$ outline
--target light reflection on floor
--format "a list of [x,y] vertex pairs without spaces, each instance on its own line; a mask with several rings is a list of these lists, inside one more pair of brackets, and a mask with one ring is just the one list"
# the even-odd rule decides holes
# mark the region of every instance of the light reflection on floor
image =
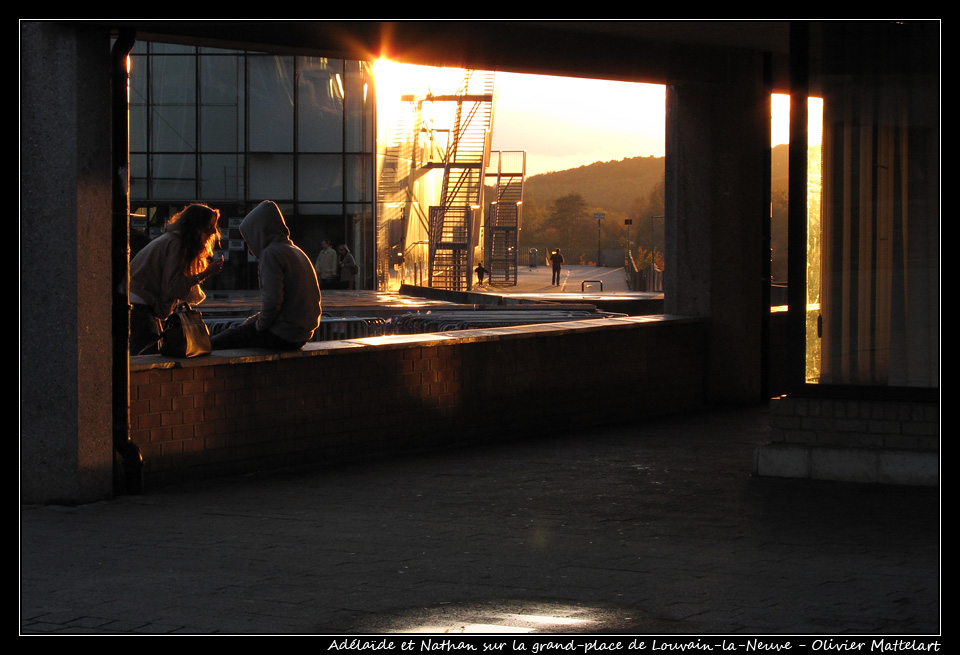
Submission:
[[532,632],[534,628],[527,628],[506,626],[497,624],[471,624],[461,625],[451,625],[423,626],[413,629],[397,631],[407,634],[501,634],[509,633],[524,634]]
[[629,619],[621,609],[612,610],[553,601],[523,601],[502,599],[481,601],[474,603],[445,603],[425,608],[411,608],[389,618],[380,615],[359,628],[362,633],[371,630],[383,633],[424,634],[466,634],[591,633],[612,631]]

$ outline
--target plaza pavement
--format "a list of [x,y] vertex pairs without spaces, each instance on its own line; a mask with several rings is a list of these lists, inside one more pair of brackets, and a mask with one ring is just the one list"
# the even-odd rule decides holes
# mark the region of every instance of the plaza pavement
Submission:
[[940,629],[940,490],[751,477],[753,449],[768,438],[766,408],[755,407],[660,419],[567,434],[546,417],[540,434],[514,435],[519,441],[326,469],[279,471],[174,487],[82,506],[24,506],[20,508],[20,633],[272,634],[477,633],[766,634],[937,634]]

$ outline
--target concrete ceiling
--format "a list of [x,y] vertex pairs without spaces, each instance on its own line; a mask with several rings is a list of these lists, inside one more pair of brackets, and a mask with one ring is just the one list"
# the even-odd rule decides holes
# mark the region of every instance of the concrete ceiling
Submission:
[[775,80],[785,75],[789,44],[789,22],[783,21],[568,21],[334,21],[110,21],[111,28],[133,28],[141,39],[242,49],[373,60],[381,56],[408,63],[656,82],[696,79],[706,80],[725,75],[725,61],[735,53],[758,52],[769,53]]

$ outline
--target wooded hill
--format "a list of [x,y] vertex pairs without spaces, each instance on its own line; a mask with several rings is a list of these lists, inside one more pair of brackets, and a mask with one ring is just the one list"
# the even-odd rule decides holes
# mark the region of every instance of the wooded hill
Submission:
[[664,177],[664,157],[631,157],[618,161],[598,162],[572,169],[531,176],[525,181],[524,194],[525,203],[531,200],[541,207],[548,207],[557,198],[573,193],[580,193],[588,205],[612,212],[625,213],[629,211],[636,198],[647,196]]
[[[632,157],[619,161],[598,162],[572,169],[532,176],[525,181],[520,244],[522,248],[537,247],[544,253],[558,247],[563,248],[568,263],[577,263],[582,255],[587,262],[596,259],[598,240],[598,221],[593,219],[594,213],[601,212],[607,217],[600,222],[601,247],[605,250],[622,250],[628,247],[628,239],[635,246],[640,245],[647,250],[662,249],[662,217],[658,223],[651,217],[663,215],[664,183],[664,157]],[[629,232],[623,221],[629,218],[633,221]]]
[[[642,260],[663,252],[664,180],[664,157],[635,157],[618,161],[598,162],[572,169],[532,176],[525,181],[520,245],[524,248],[537,246],[543,253],[558,246],[564,249],[568,263],[575,263],[582,253],[588,262],[597,255],[597,221],[592,219],[595,212],[604,212],[607,218],[601,222],[601,247],[612,250],[628,248],[628,235],[636,259]],[[784,281],[786,276],[786,194],[788,145],[778,145],[771,151],[772,203],[771,250],[774,281]],[[633,220],[628,234],[624,219]]]

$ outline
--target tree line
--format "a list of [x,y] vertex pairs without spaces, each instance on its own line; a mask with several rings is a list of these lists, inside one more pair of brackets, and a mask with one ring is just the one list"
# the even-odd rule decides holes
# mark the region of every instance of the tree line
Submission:
[[[577,263],[582,254],[585,263],[595,263],[598,245],[596,213],[603,212],[606,216],[600,227],[600,248],[604,250],[631,250],[640,268],[655,262],[661,270],[664,247],[665,186],[663,157],[635,157],[619,161],[599,162],[578,168],[532,176],[526,181],[519,244],[523,250],[533,247],[538,248],[545,257],[550,250],[561,247],[568,263]],[[773,282],[786,282],[787,212],[787,175],[788,145],[778,145],[771,150],[772,191],[771,198],[771,261]],[[633,221],[628,230],[626,219]]]
[[[603,250],[634,250],[634,258],[663,252],[664,181],[664,157],[636,157],[619,161],[601,162],[564,171],[533,176],[525,184],[519,245],[523,250],[533,247],[541,249],[543,255],[558,247],[562,249],[567,263],[595,263],[598,246],[598,221],[599,225],[599,247]],[[597,212],[606,215],[602,221],[593,220]],[[616,266],[622,262],[606,262]],[[629,226],[625,224],[628,219],[633,223]]]

